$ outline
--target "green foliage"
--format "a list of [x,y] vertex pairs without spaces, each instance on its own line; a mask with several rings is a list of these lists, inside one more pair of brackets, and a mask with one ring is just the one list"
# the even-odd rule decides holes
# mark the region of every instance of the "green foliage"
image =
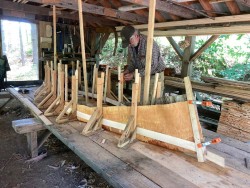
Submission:
[[109,39],[107,41],[105,45],[102,50],[102,51],[100,55],[101,63],[106,64],[107,64],[110,66],[124,65],[128,62],[127,61],[126,49],[124,49],[122,48],[121,39],[119,38],[116,52],[115,57],[113,54],[115,46],[115,40],[114,35],[111,35]]
[[249,74],[250,72],[250,64],[236,64],[230,68],[228,68],[219,72],[219,74],[220,76],[228,79],[237,80],[244,80],[245,75]]
[[[242,35],[237,35],[237,39],[232,39],[232,35],[222,35],[205,50],[195,61],[194,68],[200,72],[201,74],[206,75],[218,77],[224,77],[230,79],[239,80],[243,78],[245,74],[249,71],[249,67],[248,63],[250,56],[249,40],[245,41],[245,45],[239,45],[233,43],[233,41],[241,41],[247,37],[241,34]],[[197,49],[205,43],[205,40],[199,39],[197,42]]]

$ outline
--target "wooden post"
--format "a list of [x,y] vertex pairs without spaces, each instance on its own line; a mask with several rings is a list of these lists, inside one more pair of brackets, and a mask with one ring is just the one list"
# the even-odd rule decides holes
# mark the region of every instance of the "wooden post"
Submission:
[[69,65],[65,64],[65,101],[68,102],[68,66]]
[[123,73],[121,73],[121,66],[118,66],[118,101],[120,104],[120,106],[123,101]]
[[190,58],[193,53],[194,49],[195,41],[195,36],[189,36],[184,39],[187,40],[191,43],[190,44],[187,48],[185,48],[183,57],[182,61],[181,76],[183,78],[189,75],[190,74],[191,74],[190,70],[191,70],[192,63],[190,62]]
[[93,72],[92,85],[92,100],[94,97],[94,95],[96,83],[96,76],[98,73],[98,68],[97,70],[96,65],[95,63]]
[[144,87],[143,104],[146,105],[148,104],[149,98],[150,77],[151,72],[152,56],[153,42],[154,30],[155,14],[156,0],[151,0],[149,4],[149,10],[148,27],[147,44],[146,59],[145,74]]
[[84,82],[85,90],[85,96],[86,104],[88,104],[88,88],[87,73],[86,60],[85,49],[84,32],[83,16],[82,9],[82,0],[78,0],[79,17],[80,32],[81,44],[82,61],[83,67]]
[[54,42],[53,40],[54,46],[54,70],[57,70],[57,47],[56,38],[57,40],[56,31],[56,7],[57,6],[53,5],[53,34]]
[[156,98],[156,99],[160,98],[162,94],[161,91],[161,82],[158,82],[157,85]]
[[194,137],[195,147],[197,153],[197,157],[199,162],[203,162],[205,161],[204,152],[203,148],[198,148],[198,144],[200,144],[202,140],[201,139],[200,131],[198,127],[198,122],[199,122],[197,114],[197,110],[195,104],[192,103],[195,101],[195,100],[193,95],[191,83],[189,77],[185,77],[184,80],[186,92],[188,103],[188,105],[192,127]]
[[158,80],[159,76],[159,73],[157,73],[156,72],[155,77],[154,83],[152,96],[151,101],[151,105],[155,104],[156,94]]
[[107,92],[108,82],[109,68],[108,64],[107,66],[106,64],[105,78],[104,93],[103,102],[106,103]]

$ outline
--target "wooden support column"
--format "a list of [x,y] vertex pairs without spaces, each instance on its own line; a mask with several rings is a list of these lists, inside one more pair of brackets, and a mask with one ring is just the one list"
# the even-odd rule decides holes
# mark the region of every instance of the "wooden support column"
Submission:
[[65,64],[65,102],[68,102],[68,66],[69,65]]
[[154,84],[152,97],[151,100],[151,105],[155,104],[156,97],[157,87],[158,83],[159,73],[156,73],[155,76]]
[[81,42],[81,49],[82,57],[83,71],[84,81],[85,97],[86,104],[88,104],[88,88],[87,73],[86,58],[85,49],[84,32],[83,16],[82,9],[82,0],[78,0],[79,17],[80,32]]
[[192,55],[194,50],[195,42],[195,36],[189,36],[185,37],[185,40],[189,42],[191,44],[186,48],[185,48],[183,57],[182,62],[181,77],[183,78],[191,74],[192,67],[192,63],[190,63],[190,58]]
[[109,65],[106,65],[105,78],[104,93],[103,102],[106,103],[107,92],[108,82],[109,77],[108,79],[109,71]]
[[57,70],[57,45],[56,40],[57,42],[56,29],[56,7],[57,6],[53,5],[53,36],[54,42],[53,40],[54,46],[54,70]]
[[149,98],[150,77],[151,69],[152,58],[153,40],[154,34],[154,30],[155,14],[156,0],[151,0],[149,4],[149,10],[148,27],[147,45],[146,58],[145,74],[144,85],[144,91],[143,104],[146,105],[148,104]]

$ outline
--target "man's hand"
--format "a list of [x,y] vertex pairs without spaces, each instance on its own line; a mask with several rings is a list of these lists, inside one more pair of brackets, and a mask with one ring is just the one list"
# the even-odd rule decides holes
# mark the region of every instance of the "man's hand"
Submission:
[[133,73],[127,73],[125,74],[124,75],[124,79],[125,81],[129,81],[133,79]]

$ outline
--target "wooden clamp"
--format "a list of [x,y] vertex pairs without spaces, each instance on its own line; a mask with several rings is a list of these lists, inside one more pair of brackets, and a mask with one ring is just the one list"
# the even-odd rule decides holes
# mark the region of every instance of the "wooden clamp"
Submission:
[[137,69],[136,68],[135,75],[135,82],[132,87],[132,98],[131,109],[131,113],[127,124],[123,132],[121,137],[120,138],[118,143],[118,147],[122,148],[123,147],[132,142],[136,137],[136,132],[137,114],[137,105],[138,99],[139,81],[139,74]]
[[58,80],[59,90],[57,98],[55,100],[44,113],[45,116],[49,116],[58,115],[63,109],[65,104],[64,87],[65,79],[64,72],[62,68],[62,64],[60,62],[58,65]]
[[34,102],[39,103],[37,102],[41,102],[42,98],[43,97],[47,95],[51,92],[51,73],[53,69],[49,67],[49,63],[47,62],[44,68],[45,68],[45,77],[44,84],[39,88],[38,89],[35,93],[34,98]]
[[71,120],[76,120],[76,115],[78,99],[78,70],[76,70],[74,76],[72,76],[72,95],[71,93],[72,97],[71,100],[64,108],[56,119],[56,122],[59,123],[63,123],[67,122]]
[[[57,91],[57,74],[56,70],[53,70],[53,68],[51,68],[51,72],[52,84],[50,93],[47,95],[45,97],[37,106],[39,108],[45,108],[49,107],[50,104],[56,99]],[[52,63],[51,66],[51,67],[53,67]]]
[[98,78],[97,81],[97,106],[94,112],[91,116],[89,120],[85,126],[82,132],[83,135],[87,136],[93,133],[97,130],[101,128],[103,115],[102,107],[103,95],[104,76],[104,75],[103,71],[101,74],[101,78]]

